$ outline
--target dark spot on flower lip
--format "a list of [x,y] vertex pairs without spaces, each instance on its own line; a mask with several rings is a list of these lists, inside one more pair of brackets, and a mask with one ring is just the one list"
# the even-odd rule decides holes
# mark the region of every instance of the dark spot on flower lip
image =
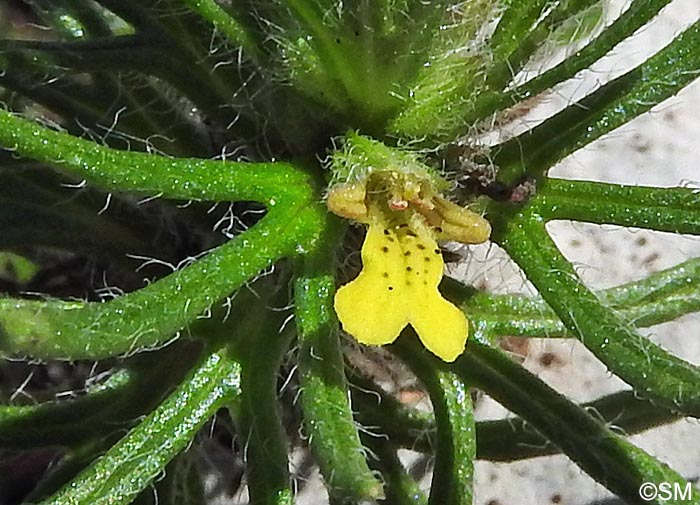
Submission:
[[434,249],[434,253],[437,255],[441,254],[440,253],[440,250],[438,249]]
[[383,231],[384,235],[388,235],[390,234],[389,230],[385,229]]
[[382,251],[386,253],[389,251],[388,247],[384,246],[383,248],[382,246]]
[[389,286],[388,289],[390,291],[392,291],[394,289],[393,286]]
[[396,240],[392,237],[387,237],[387,239],[389,242],[393,242]]
[[412,267],[408,266],[406,267],[406,271],[410,272],[411,271],[413,270]]
[[417,248],[421,250],[424,250],[426,248],[425,245],[421,244],[417,244]]
[[408,226],[408,224],[404,223],[397,226],[398,229],[407,228]]
[[409,230],[409,231],[406,232],[406,235],[412,237],[417,237],[417,234],[414,232]]
[[404,256],[410,256],[411,254],[411,252],[410,251],[406,251],[405,253],[404,251]]
[[382,275],[384,278],[388,278],[389,276],[388,272],[383,272]]
[[437,233],[441,233],[443,232],[443,228],[441,227],[436,227],[435,229]]
[[411,286],[411,282],[410,281],[406,281],[406,285],[409,286]]
[[427,262],[431,261],[430,260],[430,258],[426,256],[425,255],[424,260]]

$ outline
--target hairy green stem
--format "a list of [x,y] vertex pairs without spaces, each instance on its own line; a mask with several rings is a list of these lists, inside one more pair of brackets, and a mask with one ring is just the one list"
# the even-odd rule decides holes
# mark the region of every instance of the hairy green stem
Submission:
[[[75,448],[131,426],[139,416],[145,415],[159,403],[174,383],[179,382],[193,365],[201,352],[201,346],[194,343],[182,341],[167,347],[157,354],[145,353],[136,356],[127,362],[126,366],[116,372],[105,383],[91,389],[85,394],[75,399],[47,402],[30,406],[0,406],[0,445],[9,448],[25,448],[45,446],[69,446]],[[76,424],[80,424],[80,429],[76,431]]]
[[552,87],[558,83],[575,76],[575,74],[591,65],[608,53],[616,46],[652,20],[671,0],[634,0],[628,9],[619,16],[614,22],[583,48],[557,65],[519,87],[516,92],[523,97],[530,97]]
[[213,0],[183,0],[187,7],[211,23],[215,29],[222,33],[231,43],[242,47],[249,56],[254,56],[257,50],[255,42],[247,30],[245,26],[241,25],[234,17]]
[[[335,32],[324,17],[326,14],[321,6],[311,0],[289,0],[288,5],[295,15],[305,26],[309,33],[314,36],[309,39],[318,54],[318,57],[342,85],[343,91],[354,105],[365,104],[365,98],[366,83],[356,72],[357,67],[349,58],[347,51],[337,43],[337,37]],[[345,103],[346,107],[350,107],[351,103]]]
[[318,211],[312,207],[291,215],[281,209],[272,212],[254,227],[186,267],[146,287],[105,303],[93,303],[0,299],[0,349],[7,353],[57,359],[97,359],[140,350],[162,344],[251,278],[280,258],[297,254],[302,247],[311,247],[318,231],[317,223]]
[[[540,456],[559,453],[560,449],[551,441],[541,434],[523,418],[516,417],[504,420],[477,422],[477,438],[479,442],[477,456],[481,459],[496,461],[509,461],[527,459]],[[627,390],[605,396],[593,401],[580,404],[581,408],[598,418],[604,424],[617,433],[624,435],[632,435],[638,433],[680,420],[682,416],[657,406],[649,401],[639,399],[633,391]]]
[[59,42],[0,40],[0,56],[15,60],[24,59],[25,72],[30,70],[37,74],[47,71],[68,68],[78,71],[97,72],[103,70],[121,69],[137,71],[147,75],[153,75],[170,83],[207,113],[209,117],[227,122],[231,120],[231,113],[222,108],[222,104],[227,104],[232,93],[222,86],[216,87],[212,85],[207,67],[193,60],[188,61],[182,52],[178,52],[165,42],[153,39],[152,34],[148,36],[139,33],[132,35],[124,35],[100,39],[83,39]]
[[638,29],[650,22],[670,0],[634,0],[626,11],[609,26],[583,48],[559,64],[521,85],[509,92],[493,91],[482,94],[479,98],[469,119],[473,121],[486,118],[502,109],[512,106],[525,99],[533,97],[576,75],[576,73],[588,67],[604,56],[618,44],[635,33]]
[[[653,274],[642,280],[629,283],[595,293],[602,303],[618,313],[623,320],[638,328],[651,326],[673,320],[688,313],[700,311],[700,258],[694,258],[670,268]],[[494,336],[539,337],[573,337],[572,332],[561,322],[556,314],[543,299],[516,295],[494,295],[481,292],[450,279],[444,279],[441,285],[441,291],[464,310],[474,325]]]
[[91,189],[79,189],[64,186],[76,184],[72,178],[59,177],[43,168],[21,169],[4,165],[0,170],[0,186],[4,190],[0,198],[0,247],[15,248],[39,245],[89,253],[121,263],[131,262],[131,268],[135,268],[135,262],[127,258],[128,254],[149,257],[158,256],[162,261],[173,262],[178,261],[171,238],[168,234],[159,234],[162,225],[143,208],[135,208],[116,195],[111,198],[108,208],[104,208],[106,195]]
[[[506,87],[514,75],[518,73],[533,54],[552,33],[559,26],[567,20],[572,18],[599,2],[601,0],[570,0],[561,2],[554,6],[550,12],[525,35],[516,39],[518,45],[508,56],[506,61],[497,62],[489,72],[487,80],[491,88],[499,91]],[[502,97],[507,97],[510,93],[501,93]]]
[[[361,390],[353,390],[353,396],[359,408],[360,421],[367,425],[379,427],[377,431],[389,438],[390,444],[422,452],[433,452],[435,445],[435,421],[431,415],[403,404],[374,385],[365,384]],[[560,449],[521,417],[511,417],[498,420],[476,422],[477,459],[506,462],[559,453]],[[648,401],[639,399],[634,391],[624,390],[578,405],[584,410],[599,418],[606,425],[623,435],[632,435],[682,419],[681,415],[661,408]]]
[[393,445],[391,441],[386,439],[384,432],[375,434],[366,434],[362,435],[362,441],[369,449],[377,459],[370,458],[370,465],[381,474],[385,482],[386,502],[397,505],[428,505],[428,500],[416,481],[407,471],[397,454],[398,447]]
[[506,6],[497,26],[489,42],[495,62],[499,64],[507,61],[508,57],[516,51],[524,39],[532,30],[533,26],[547,4],[546,0],[517,0],[510,3]]

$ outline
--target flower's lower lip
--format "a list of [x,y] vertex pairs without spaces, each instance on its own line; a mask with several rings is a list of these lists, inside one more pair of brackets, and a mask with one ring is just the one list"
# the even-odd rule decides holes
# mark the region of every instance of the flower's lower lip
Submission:
[[335,309],[344,330],[361,343],[369,345],[383,345],[393,342],[404,328],[410,324],[428,349],[446,362],[453,362],[464,350],[468,334],[468,323],[464,314],[454,305],[443,298],[438,288],[444,269],[444,265],[436,240],[436,232],[421,220],[410,220],[410,223],[392,224],[380,205],[370,206],[369,228],[362,249],[363,268],[358,277],[338,290],[335,297]]

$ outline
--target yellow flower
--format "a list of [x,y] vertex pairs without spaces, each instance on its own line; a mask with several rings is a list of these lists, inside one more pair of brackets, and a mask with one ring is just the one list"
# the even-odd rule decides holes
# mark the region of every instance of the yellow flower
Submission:
[[335,308],[344,330],[363,344],[382,345],[393,342],[407,324],[411,324],[426,347],[445,361],[452,362],[463,352],[468,334],[468,323],[464,314],[455,306],[443,298],[437,288],[443,274],[444,263],[436,242],[429,230],[422,227],[415,229],[400,225],[389,226],[378,214],[371,218],[362,251],[363,270],[356,279],[339,289],[335,298]]
[[329,195],[327,203],[332,212],[362,221],[369,226],[361,252],[363,267],[358,277],[338,290],[335,297],[335,309],[344,330],[363,344],[384,345],[393,342],[408,324],[412,326],[427,349],[445,361],[452,363],[464,350],[468,335],[468,321],[460,309],[442,297],[438,289],[443,273],[444,263],[435,238],[444,237],[470,243],[484,242],[490,234],[490,225],[480,216],[434,195],[427,183],[401,173],[387,172],[376,174],[365,184],[354,184],[334,188]]

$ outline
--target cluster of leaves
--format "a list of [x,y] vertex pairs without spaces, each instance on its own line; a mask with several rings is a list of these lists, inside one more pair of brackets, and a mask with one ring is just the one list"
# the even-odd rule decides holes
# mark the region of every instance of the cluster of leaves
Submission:
[[[291,441],[283,429],[277,379],[281,366],[295,370],[300,424],[334,502],[386,499],[390,503],[467,504],[472,500],[472,465],[475,458],[509,461],[560,451],[619,496],[636,503],[641,482],[684,482],[682,477],[608,427],[610,421],[629,434],[683,417],[700,415],[700,371],[639,334],[637,328],[669,320],[700,308],[700,261],[692,260],[638,282],[595,294],[585,287],[545,230],[547,220],[565,219],[694,234],[700,233],[700,195],[692,189],[637,187],[548,178],[550,166],[678,92],[700,73],[700,21],[694,23],[654,56],[523,134],[494,147],[488,155],[496,180],[474,177],[496,241],[523,270],[541,297],[494,296],[448,281],[443,288],[469,315],[475,329],[466,353],[451,366],[434,360],[407,334],[389,348],[423,382],[434,408],[430,416],[407,408],[347,361],[332,306],[343,226],[324,209],[321,196],[331,175],[318,160],[334,149],[334,138],[353,128],[394,148],[413,149],[437,168],[448,165],[463,181],[482,160],[453,164],[448,155],[478,125],[578,74],[657,16],[670,0],[633,0],[628,9],[559,64],[516,86],[513,78],[543,46],[600,10],[600,2],[589,0],[356,1],[314,0],[216,2],[211,0],[38,0],[17,6],[29,22],[0,43],[0,247],[37,263],[45,281],[8,286],[0,304],[0,351],[7,356],[46,360],[104,360],[113,372],[70,400],[0,405],[0,446],[13,452],[60,446],[63,457],[26,499],[48,503],[130,503],[155,485],[161,501],[201,502],[201,483],[185,451],[204,422],[226,407],[246,448],[246,480],[252,503],[285,504],[294,501],[288,466]],[[577,338],[633,389],[577,406],[509,358],[496,344],[500,336]],[[59,289],[45,266],[66,258],[103,264],[122,290],[108,301],[88,278]],[[430,497],[425,498],[396,455],[402,446],[436,454]],[[474,423],[469,388],[479,388],[520,417]],[[179,266],[171,273],[136,268],[134,256]],[[537,192],[531,199],[507,198],[523,181],[536,182]],[[206,202],[236,202],[217,215]],[[387,437],[368,437],[361,426],[372,426]],[[292,309],[295,323],[283,325]]]

